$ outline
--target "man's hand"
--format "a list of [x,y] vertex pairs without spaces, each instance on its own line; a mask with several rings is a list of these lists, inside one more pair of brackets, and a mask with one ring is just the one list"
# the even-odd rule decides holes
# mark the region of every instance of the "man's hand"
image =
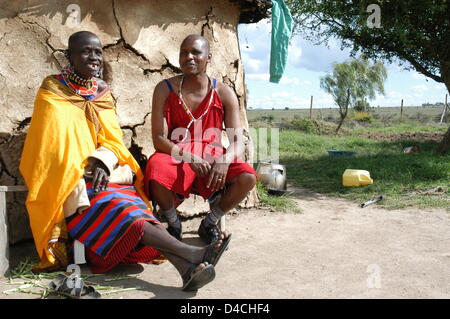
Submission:
[[207,184],[207,188],[211,188],[213,191],[217,191],[221,189],[225,186],[226,178],[229,166],[229,164],[227,163],[222,163],[214,162],[211,168],[208,181]]
[[93,158],[91,159],[90,160],[90,166],[89,170],[92,177],[93,178],[92,183],[92,187],[96,193],[97,192],[98,192],[106,189],[109,182],[109,172],[108,168],[104,165],[104,163],[99,160]]
[[190,165],[191,169],[195,172],[197,176],[206,176],[210,173],[211,167],[211,165],[205,160],[195,155],[192,155],[191,160],[188,164]]

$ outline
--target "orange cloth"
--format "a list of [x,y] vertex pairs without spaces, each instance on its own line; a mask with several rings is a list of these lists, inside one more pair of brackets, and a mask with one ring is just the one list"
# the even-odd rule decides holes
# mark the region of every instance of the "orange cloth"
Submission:
[[86,100],[73,92],[53,76],[48,76],[44,80],[36,96],[32,118],[25,142],[19,169],[24,179],[28,189],[28,195],[26,203],[33,235],[37,251],[41,259],[41,266],[45,269],[65,262],[56,260],[60,254],[54,255],[49,248],[51,243],[56,242],[52,233],[56,225],[64,221],[63,204],[84,173],[84,169],[87,164],[87,158],[95,149],[102,146],[113,152],[119,160],[118,164],[128,164],[136,175],[135,187],[151,210],[151,205],[145,195],[143,189],[143,175],[138,164],[124,144],[122,138],[123,134],[117,119],[114,102],[109,89],[105,89],[100,95],[93,100]]

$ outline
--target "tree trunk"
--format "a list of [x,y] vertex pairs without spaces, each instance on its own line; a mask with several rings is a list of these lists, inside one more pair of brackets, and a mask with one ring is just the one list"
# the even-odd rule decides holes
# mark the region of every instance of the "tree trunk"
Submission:
[[339,107],[339,111],[341,119],[336,129],[335,134],[338,134],[338,132],[342,125],[346,117],[347,116],[350,99],[350,91],[351,90],[347,89],[347,95],[346,104],[341,106],[340,104]]
[[[450,151],[450,126],[439,144],[436,151],[439,154],[444,154]],[[441,65],[441,74],[448,91],[449,91],[450,94],[450,61],[443,62],[442,60]]]
[[439,144],[436,151],[439,154],[444,154],[450,151],[450,126],[449,128],[445,134],[444,137]]
[[338,132],[341,126],[342,125],[345,118],[346,117],[342,117],[341,115],[341,119],[336,129],[335,134],[338,134]]

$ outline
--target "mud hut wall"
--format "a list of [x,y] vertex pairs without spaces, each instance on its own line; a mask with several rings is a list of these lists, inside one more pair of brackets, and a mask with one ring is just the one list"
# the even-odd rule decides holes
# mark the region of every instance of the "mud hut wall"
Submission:
[[[66,62],[63,52],[67,47],[67,39],[72,33],[86,29],[97,34],[102,41],[105,61],[105,76],[117,105],[117,112],[126,144],[142,166],[153,151],[150,120],[152,92],[156,84],[163,79],[179,73],[178,50],[180,43],[186,35],[194,33],[204,35],[210,41],[213,58],[207,74],[228,84],[235,90],[240,102],[242,122],[248,128],[245,107],[245,91],[243,69],[241,62],[237,34],[237,25],[239,21],[239,8],[237,4],[226,0],[205,1],[201,0],[180,1],[172,0],[67,0],[38,1],[34,0],[0,0],[0,185],[20,185],[25,184],[18,170],[23,145],[33,109],[34,98],[43,78],[47,75],[56,73]],[[9,193],[7,200],[7,208],[10,227],[10,242],[14,243],[31,237],[25,205],[26,193]],[[189,215],[205,212],[208,208],[203,200],[194,197],[179,208],[181,212]],[[256,196],[252,195],[242,205],[251,206]]]

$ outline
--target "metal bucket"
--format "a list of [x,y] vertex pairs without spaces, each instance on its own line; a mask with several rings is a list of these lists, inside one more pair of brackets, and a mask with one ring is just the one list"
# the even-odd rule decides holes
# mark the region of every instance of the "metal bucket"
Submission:
[[256,171],[258,176],[258,179],[269,191],[277,193],[284,193],[287,189],[287,183],[286,168],[284,165],[267,162],[259,162],[258,166]]

